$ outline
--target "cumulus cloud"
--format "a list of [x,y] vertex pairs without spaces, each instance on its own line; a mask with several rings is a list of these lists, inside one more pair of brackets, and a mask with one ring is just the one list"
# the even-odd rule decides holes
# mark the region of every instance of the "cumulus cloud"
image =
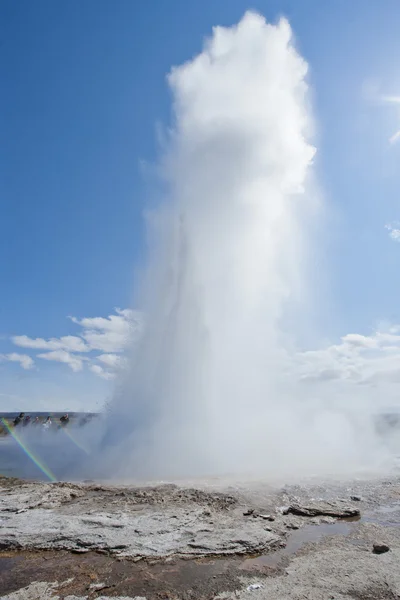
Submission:
[[[393,241],[400,242],[400,225],[399,223],[395,223],[393,224],[388,224],[384,227],[389,231],[389,236]],[[400,136],[400,131],[399,134]]]
[[69,317],[73,322],[83,328],[82,336],[90,349],[110,353],[120,352],[128,345],[132,337],[139,332],[142,324],[142,318],[139,312],[127,309],[117,309],[115,315],[110,315],[106,318],[102,317],[95,317],[79,319],[75,317]]
[[[322,383],[329,385],[336,381],[367,385],[376,385],[400,383],[400,325],[388,324],[370,335],[350,333],[343,336],[338,343],[302,352],[294,352],[288,359],[292,368],[294,363],[299,379],[303,384]],[[16,345],[33,351],[46,350],[36,355],[40,359],[64,364],[76,374],[85,368],[94,375],[104,380],[112,381],[126,364],[124,351],[130,340],[139,334],[143,327],[143,317],[138,311],[117,309],[116,313],[107,317],[71,318],[74,323],[83,328],[82,337],[69,335],[58,338],[31,338],[25,335],[13,336],[10,340]],[[28,370],[34,367],[34,359],[29,355],[13,352],[0,355],[0,361],[19,363],[23,369]],[[387,225],[393,240],[400,242],[400,228]],[[84,352],[84,356],[77,354]]]
[[17,346],[37,350],[47,350],[52,351],[63,350],[71,352],[86,352],[90,350],[89,346],[87,346],[82,338],[75,336],[63,336],[60,338],[51,338],[47,340],[40,338],[30,338],[24,334],[19,336],[12,336],[11,341]]
[[[81,371],[86,363],[92,373],[104,379],[112,379],[115,375],[115,371],[121,367],[123,363],[119,355],[135,337],[139,337],[143,324],[143,318],[139,311],[116,308],[115,313],[105,317],[68,317],[72,322],[82,328],[80,335],[70,335],[45,339],[40,337],[32,338],[26,335],[15,335],[10,338],[13,345],[34,351],[45,350],[37,356],[42,359],[65,364],[75,372]],[[34,363],[32,358],[27,355],[14,353],[7,355],[2,355],[2,360],[15,361],[20,362],[23,368],[31,368]],[[77,356],[76,353],[86,353],[85,357]]]
[[83,362],[85,358],[72,354],[64,350],[56,350],[51,352],[38,354],[38,358],[44,359],[44,360],[57,362],[67,364],[74,372],[78,372],[82,370],[83,366]]
[[116,354],[104,354],[97,356],[97,360],[103,363],[109,367],[117,367],[121,362],[121,356],[120,356]]
[[116,374],[112,372],[104,369],[101,365],[93,364],[89,366],[89,370],[98,376],[104,379],[109,380],[114,379]]
[[0,355],[0,360],[19,363],[23,369],[28,370],[34,368],[34,360],[29,356],[25,354],[13,353],[5,354]]
[[387,383],[400,382],[400,335],[391,332],[397,331],[399,327],[395,326],[388,331],[377,331],[369,336],[357,334],[349,334],[341,337],[341,343],[332,345],[322,349],[298,353],[296,359],[298,363],[300,379],[306,382],[333,380],[345,381],[356,384],[370,385],[380,383]]

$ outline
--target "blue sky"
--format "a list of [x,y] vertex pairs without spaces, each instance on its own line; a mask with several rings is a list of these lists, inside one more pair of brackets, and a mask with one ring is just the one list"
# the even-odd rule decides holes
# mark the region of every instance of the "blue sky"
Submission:
[[[51,401],[67,409],[86,406],[92,408],[113,390],[106,371],[81,369],[61,353],[48,360],[35,358],[38,351],[69,352],[71,341],[27,347],[16,344],[13,335],[45,339],[84,334],[86,341],[93,333],[122,332],[127,313],[115,314],[115,307],[130,308],[135,287],[135,267],[142,263],[145,251],[142,212],[158,191],[144,165],[154,163],[157,156],[157,124],[168,124],[171,108],[166,76],[172,65],[180,64],[198,53],[214,25],[233,25],[251,7],[273,22],[282,14],[289,18],[301,54],[308,60],[318,132],[318,180],[330,207],[324,252],[329,284],[321,296],[329,296],[326,313],[322,312],[324,335],[333,341],[349,333],[370,334],[381,320],[399,324],[400,246],[385,225],[399,221],[400,144],[388,142],[400,127],[400,103],[383,101],[383,96],[400,96],[399,33],[400,5],[397,0],[324,2],[315,0],[256,2],[237,0],[170,1],[94,0],[64,2],[51,0],[3,0],[0,7],[1,36],[0,74],[2,85],[0,104],[2,141],[0,152],[0,253],[0,336],[0,409],[40,409]],[[96,342],[84,351],[110,356],[118,352],[118,344]],[[103,319],[114,314],[114,320],[74,322],[67,317]],[[18,353],[36,360],[34,369],[23,359],[14,358]],[[97,364],[109,366],[114,359],[104,358]]]

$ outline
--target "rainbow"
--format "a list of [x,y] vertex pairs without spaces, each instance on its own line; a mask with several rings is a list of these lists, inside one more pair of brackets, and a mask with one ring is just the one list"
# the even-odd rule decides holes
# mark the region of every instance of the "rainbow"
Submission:
[[[80,442],[79,442],[75,436],[73,436],[68,426],[66,427],[62,427],[57,431],[62,431],[77,447],[88,455],[89,455],[89,452],[87,448]],[[57,418],[55,417],[54,413],[50,413],[51,417],[52,417],[54,422],[56,422]]]
[[66,427],[62,427],[61,429],[63,432],[76,446],[87,454],[89,454],[89,452],[87,448],[80,442],[76,439],[76,437],[72,435],[70,431],[68,430],[68,426]]
[[29,458],[48,479],[52,482],[56,482],[57,480],[55,476],[50,469],[45,466],[34,453],[30,450],[26,444],[17,433],[14,428],[10,426],[6,419],[0,417],[0,420],[6,429],[12,437]]

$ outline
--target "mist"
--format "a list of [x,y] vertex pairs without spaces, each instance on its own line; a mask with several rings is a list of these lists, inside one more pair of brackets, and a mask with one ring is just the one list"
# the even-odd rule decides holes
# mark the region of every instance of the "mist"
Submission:
[[305,353],[298,350],[305,326],[310,321],[319,274],[312,271],[318,250],[315,232],[323,223],[324,202],[318,189],[314,163],[316,151],[313,143],[315,128],[307,76],[308,66],[295,47],[290,25],[284,18],[275,25],[268,24],[262,16],[249,11],[235,27],[215,27],[200,54],[183,65],[173,68],[167,77],[173,105],[172,123],[157,167],[167,192],[158,207],[147,214],[148,260],[135,301],[145,315],[145,330],[127,354],[127,368],[120,376],[113,399],[109,404],[91,470],[99,477],[164,478],[254,473],[266,477],[355,472],[385,462],[389,453],[376,434],[372,418],[377,399],[362,388],[343,382],[310,382],[304,372]]

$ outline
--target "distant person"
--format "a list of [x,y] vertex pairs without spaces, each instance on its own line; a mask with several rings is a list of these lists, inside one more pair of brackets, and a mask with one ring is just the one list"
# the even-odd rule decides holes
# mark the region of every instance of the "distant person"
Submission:
[[60,418],[61,427],[65,427],[67,426],[69,422],[69,417],[67,413]]
[[13,420],[14,427],[18,426],[24,419],[25,415],[26,414],[22,412]]
[[32,422],[32,425],[38,425],[40,424],[40,420],[38,416],[36,416]]
[[30,425],[31,421],[31,417],[32,416],[28,415],[24,418],[23,423],[23,425],[24,427],[28,425]]
[[50,429],[52,422],[50,416],[48,416],[45,421],[42,425],[42,426],[45,431]]

